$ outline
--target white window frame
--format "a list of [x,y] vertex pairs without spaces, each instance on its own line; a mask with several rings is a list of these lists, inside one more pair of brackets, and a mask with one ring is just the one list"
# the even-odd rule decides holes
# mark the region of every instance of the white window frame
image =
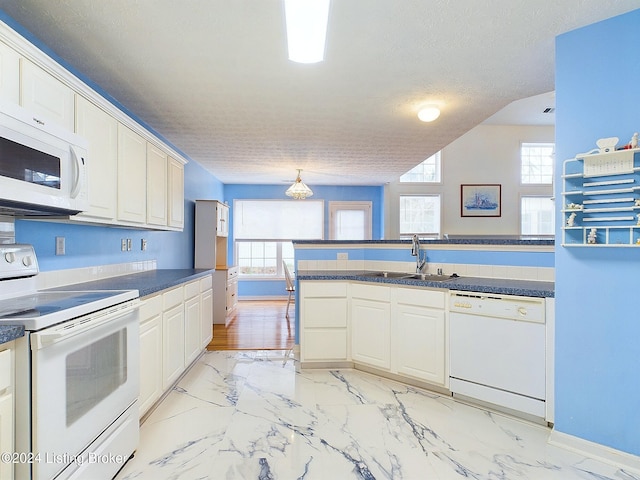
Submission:
[[[553,238],[555,235],[555,212],[554,197],[551,195],[527,194],[521,194],[520,197],[520,206],[519,204],[520,220],[519,225],[520,235],[530,237],[538,237]],[[553,216],[551,224],[552,225],[552,229],[551,233],[523,233],[522,229],[523,225],[523,215],[522,202],[524,198],[540,198],[547,199],[552,207],[551,209]]]
[[347,210],[362,211],[364,214],[365,223],[364,227],[365,231],[363,240],[372,240],[372,202],[368,201],[329,201],[329,239],[334,240],[336,236],[336,229],[335,220],[337,212]]
[[[555,150],[555,143],[549,142],[521,142],[520,147],[520,184],[526,186],[544,186],[553,185],[554,173],[554,155],[552,152],[550,156],[551,160],[550,173],[550,178],[549,182],[534,182],[524,181],[523,174],[524,176],[524,161],[523,150],[528,146],[532,147],[551,148],[553,153]],[[537,167],[542,168],[542,164]]]
[[[406,238],[416,234],[421,238],[440,238],[442,227],[442,195],[437,193],[425,193],[423,194],[401,194],[398,196],[399,234],[400,238]],[[438,228],[438,232],[402,232],[400,227],[401,223],[400,220],[402,213],[402,197],[433,197],[438,199],[439,206],[439,210],[437,218]]]
[[[398,183],[402,185],[442,185],[442,151],[438,151],[430,157],[426,159],[422,162],[411,169],[404,174],[398,179]],[[421,181],[417,182],[413,181],[403,181],[402,177],[408,174],[413,170],[428,162],[434,158],[437,175],[437,180],[431,181]]]

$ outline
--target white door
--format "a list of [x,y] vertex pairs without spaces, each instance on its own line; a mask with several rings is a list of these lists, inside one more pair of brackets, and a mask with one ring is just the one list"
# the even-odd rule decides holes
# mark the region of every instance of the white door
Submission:
[[330,222],[330,239],[335,240],[370,240],[372,237],[372,202],[329,202]]

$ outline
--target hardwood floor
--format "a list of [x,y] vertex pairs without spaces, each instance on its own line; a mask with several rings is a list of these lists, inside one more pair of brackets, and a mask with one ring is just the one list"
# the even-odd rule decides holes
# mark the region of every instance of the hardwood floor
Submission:
[[213,325],[213,339],[206,349],[211,350],[288,350],[293,347],[295,339],[295,304],[291,305],[289,310],[290,318],[288,322],[285,317],[286,301],[239,301],[236,309],[231,315],[231,321],[228,326],[217,324]]

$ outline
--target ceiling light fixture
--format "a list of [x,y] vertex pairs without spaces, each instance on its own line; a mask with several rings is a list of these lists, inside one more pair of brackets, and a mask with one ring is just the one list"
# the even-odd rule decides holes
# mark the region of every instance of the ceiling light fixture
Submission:
[[285,193],[286,195],[295,199],[305,199],[312,196],[313,194],[312,190],[302,181],[300,175],[301,169],[297,169],[298,173],[297,177],[294,183],[289,187]]
[[289,59],[299,63],[316,63],[324,60],[324,55],[330,0],[285,0],[285,12]]
[[418,113],[418,117],[421,121],[426,122],[431,122],[437,119],[440,115],[440,110],[438,107],[431,105],[424,107],[420,109]]

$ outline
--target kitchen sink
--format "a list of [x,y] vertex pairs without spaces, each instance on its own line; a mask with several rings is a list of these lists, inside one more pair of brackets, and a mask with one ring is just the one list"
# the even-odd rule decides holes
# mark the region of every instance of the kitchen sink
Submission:
[[380,271],[378,272],[367,273],[366,276],[374,277],[416,280],[430,281],[439,282],[446,281],[450,280],[454,278],[458,278],[458,276],[454,274],[453,276],[447,275],[443,275],[424,273],[420,273],[410,274],[402,272],[394,272]]
[[439,282],[451,280],[454,278],[459,278],[456,274],[456,276],[445,275],[431,274],[425,273],[427,274],[423,274],[417,273],[415,274],[407,275],[401,278],[410,279]]
[[393,272],[382,271],[378,272],[368,273],[365,275],[374,277],[393,278],[406,278],[408,274],[404,272]]

